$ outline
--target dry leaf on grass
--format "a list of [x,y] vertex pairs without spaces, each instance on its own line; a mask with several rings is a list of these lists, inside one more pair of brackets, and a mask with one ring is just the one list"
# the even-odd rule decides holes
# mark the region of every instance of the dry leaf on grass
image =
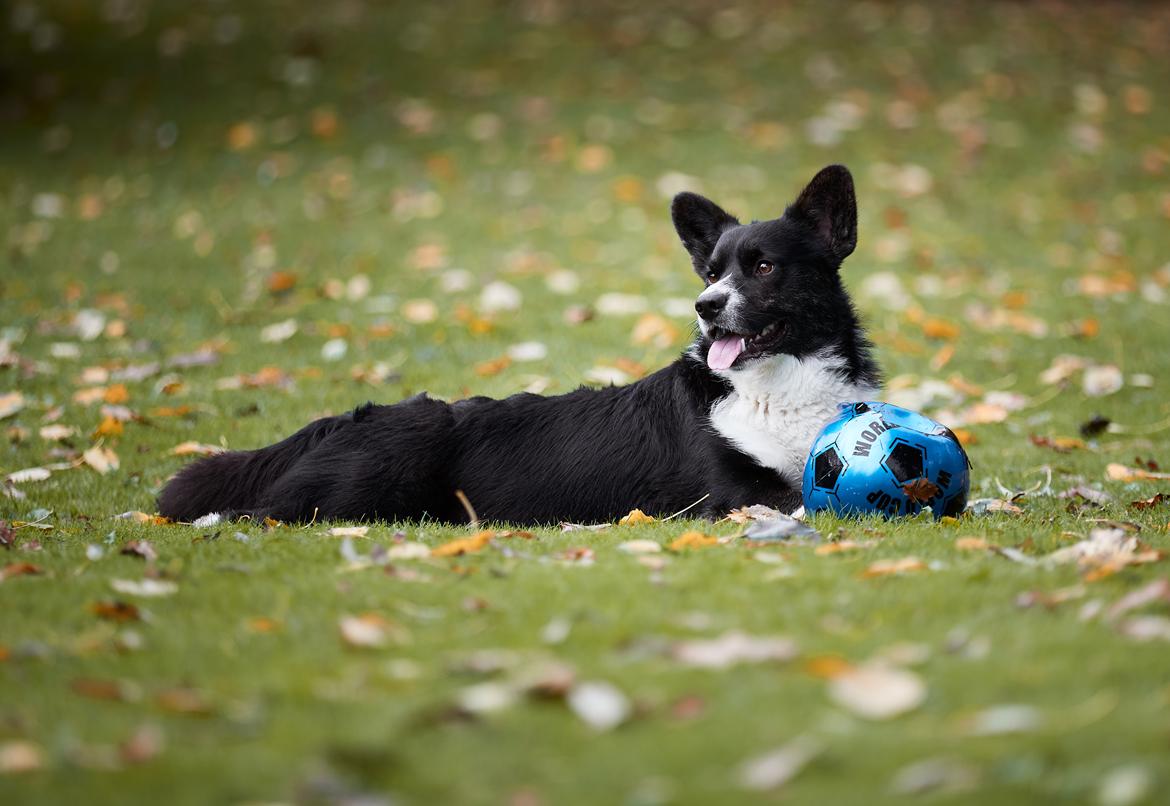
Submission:
[[328,530],[327,535],[333,537],[339,537],[362,538],[366,537],[369,531],[370,526],[357,526],[353,527],[334,527]]
[[1056,550],[1043,558],[1045,562],[1053,564],[1076,563],[1087,572],[1086,580],[1090,581],[1113,574],[1127,566],[1157,562],[1165,556],[1160,552],[1142,545],[1136,536],[1120,528],[1098,528],[1091,531],[1088,539],[1080,541],[1073,545]]
[[131,540],[124,544],[120,550],[120,554],[128,556],[135,556],[151,562],[158,560],[158,555],[152,544],[146,540]]
[[0,774],[6,775],[27,773],[42,769],[45,765],[45,759],[44,752],[40,746],[32,742],[23,740],[11,740],[0,743]]
[[102,475],[118,469],[120,465],[118,457],[111,449],[100,445],[96,445],[83,452],[82,456],[85,463]]
[[958,550],[963,551],[986,551],[990,549],[991,545],[989,542],[982,538],[966,536],[955,539],[954,547]]
[[1156,640],[1170,641],[1170,618],[1163,616],[1138,616],[1126,620],[1119,625],[1118,629],[1121,634],[1139,642],[1148,642]]
[[604,681],[584,681],[573,686],[568,693],[566,699],[569,709],[594,730],[601,731],[608,731],[625,722],[631,714],[632,706],[626,695],[613,685]]
[[1158,602],[1170,603],[1170,579],[1163,578],[1154,580],[1143,586],[1124,595],[1108,608],[1105,616],[1107,620],[1112,621],[1133,610]]
[[437,557],[452,557],[459,556],[480,551],[488,545],[495,536],[495,532],[485,529],[468,538],[457,539],[431,549],[431,555]]
[[138,523],[153,525],[165,525],[171,523],[170,519],[164,517],[159,515],[154,515],[138,511],[127,511],[114,516],[115,519],[127,520]]
[[676,552],[694,549],[699,549],[717,545],[719,541],[716,537],[706,535],[697,531],[688,531],[673,540],[668,546],[669,550]]
[[618,550],[630,554],[642,554],[657,553],[662,551],[662,546],[657,541],[642,539],[623,542],[618,546]]
[[0,582],[19,576],[36,576],[41,575],[45,572],[42,567],[28,562],[13,562],[0,569]]
[[112,588],[119,593],[147,598],[154,598],[175,595],[178,591],[178,586],[174,581],[150,579],[139,580],[113,579],[110,582]]
[[338,623],[339,628],[342,638],[347,645],[358,648],[381,648],[387,646],[391,641],[394,625],[381,615],[374,613],[367,613],[359,616],[343,616]]
[[888,560],[881,560],[873,563],[864,570],[861,575],[864,578],[870,578],[894,575],[898,575],[926,570],[928,566],[921,559],[911,556]]
[[618,524],[624,526],[638,525],[643,524],[652,523],[656,521],[654,517],[647,515],[640,509],[635,509],[619,520]]
[[738,631],[731,631],[715,638],[677,642],[671,649],[671,655],[677,661],[690,666],[711,669],[726,669],[740,663],[757,663],[770,661],[783,662],[789,661],[797,655],[796,643],[787,637],[754,636]]
[[20,484],[47,480],[51,475],[51,470],[46,467],[35,467],[22,469],[5,475],[5,481],[14,484]]
[[938,496],[941,491],[939,487],[927,479],[923,477],[911,481],[903,485],[902,489],[908,500],[915,503],[925,504]]
[[0,395],[0,419],[5,419],[14,415],[20,411],[25,407],[25,397],[21,392],[17,391]]
[[129,603],[116,600],[103,600],[91,604],[89,609],[100,618],[117,622],[137,621],[142,619],[141,612],[137,606]]
[[790,780],[823,751],[821,743],[812,737],[799,736],[780,747],[746,761],[740,766],[737,777],[740,786],[748,790],[765,791],[776,789]]
[[194,441],[186,441],[176,446],[171,450],[171,454],[177,456],[209,456],[225,452],[224,448],[220,446],[205,444]]
[[856,715],[867,719],[882,720],[893,718],[919,707],[925,699],[927,691],[925,684],[919,676],[907,670],[882,663],[872,662],[853,667],[831,679],[829,683],[829,696],[835,703]]
[[1148,480],[1170,480],[1170,473],[1155,472],[1141,468],[1131,468],[1118,463],[1109,463],[1106,469],[1106,475],[1109,480],[1128,482]]

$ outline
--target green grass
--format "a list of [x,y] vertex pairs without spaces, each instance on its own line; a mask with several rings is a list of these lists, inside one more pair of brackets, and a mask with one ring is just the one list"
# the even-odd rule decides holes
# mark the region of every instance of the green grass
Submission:
[[[1165,485],[1107,481],[1107,464],[1170,459],[1167,337],[1170,86],[1163,50],[1170,19],[1158,5],[794,5],[790,7],[599,3],[582,12],[554,3],[362,4],[150,3],[141,19],[108,23],[96,3],[33,3],[32,34],[21,30],[29,4],[7,4],[0,40],[0,328],[18,361],[0,370],[0,393],[20,391],[25,407],[3,421],[2,472],[75,460],[102,419],[99,403],[76,403],[84,369],[162,364],[153,376],[125,382],[136,420],[105,441],[121,464],[106,476],[84,466],[16,486],[27,498],[0,497],[0,517],[19,527],[0,563],[35,563],[44,573],[0,581],[0,751],[31,741],[42,754],[38,770],[0,775],[4,803],[231,802],[336,802],[364,792],[408,803],[882,802],[903,766],[941,755],[973,769],[972,789],[946,799],[985,803],[1095,802],[1112,771],[1140,768],[1149,803],[1170,783],[1170,645],[1130,640],[1106,620],[1078,618],[1085,602],[1110,602],[1167,573],[1158,562],[1086,582],[1075,566],[1035,566],[953,546],[964,535],[1039,556],[1087,535],[1097,517],[1138,523],[1144,545],[1167,551],[1167,508],[1133,509]],[[674,556],[657,572],[616,548],[631,538],[668,542],[689,528],[730,537],[736,525],[683,522],[501,539],[480,553],[350,572],[328,527],[147,526],[113,518],[126,510],[151,511],[160,484],[187,460],[170,451],[187,440],[245,448],[271,443],[320,414],[428,390],[441,397],[512,394],[536,382],[552,394],[577,387],[595,367],[662,366],[685,345],[690,321],[661,301],[692,298],[699,286],[668,222],[668,173],[685,173],[734,213],[773,218],[817,168],[831,161],[854,168],[862,219],[860,247],[844,268],[894,388],[948,378],[1026,399],[1003,423],[969,425],[976,497],[1030,488],[1051,470],[1055,492],[1086,483],[1115,497],[1101,509],[1079,510],[1053,495],[1026,496],[1021,516],[993,515],[947,523],[814,520],[824,535],[873,545],[828,556],[805,544],[764,548],[783,562],[764,563],[744,540]],[[596,734],[559,701],[524,700],[475,720],[452,708],[465,687],[522,672],[544,658],[570,663],[579,680],[609,680],[635,703],[629,722]],[[831,655],[856,664],[905,642],[919,645],[923,705],[889,722],[868,722],[835,705],[817,671]],[[713,671],[687,668],[662,651],[670,642],[735,630],[794,638],[800,659]],[[739,764],[803,734],[817,738],[824,750],[776,794],[739,789]],[[678,331],[668,345],[634,343],[635,315],[604,315],[570,326],[563,312],[613,291],[639,296]],[[1115,395],[1087,397],[1078,376],[1056,387],[1038,377],[1063,352],[1118,366],[1127,382]],[[898,276],[916,309],[960,328],[949,362],[910,312],[867,290],[879,271]],[[146,600],[114,592],[110,579],[141,579],[145,561],[118,552],[131,539],[149,539],[176,595]],[[1009,702],[1035,706],[1042,720],[1023,734],[970,736],[972,715]],[[346,647],[338,619],[371,611],[395,623],[397,640],[383,650]],[[361,553],[404,537],[434,546],[469,532],[433,524],[373,525]],[[1123,426],[1065,454],[1033,445],[1028,437],[1071,437],[1095,413]],[[547,345],[548,357],[481,376],[474,368],[532,339]],[[219,389],[216,382],[270,366],[289,373],[291,388]],[[1084,597],[1050,607],[1017,607],[1018,594],[1084,584]],[[519,310],[485,314],[479,294],[495,280],[522,292]],[[118,748],[146,724],[165,739],[149,759],[134,764]],[[901,577],[863,578],[872,562],[913,556],[930,567]],[[810,141],[810,119],[860,116],[831,146]],[[512,668],[478,675],[459,670],[473,652],[510,651]],[[143,620],[114,624],[90,608],[113,598],[137,603]],[[86,342],[74,330],[79,310],[99,310],[110,329]],[[215,365],[168,369],[168,359],[213,344]],[[37,435],[55,408],[77,435],[58,444]],[[125,702],[84,697],[85,680],[118,682]],[[178,713],[159,693],[194,689],[201,714]],[[292,318],[300,329],[285,342],[261,342],[261,328]],[[575,272],[580,288],[557,294],[546,281],[562,268]],[[541,631],[556,618],[572,625],[564,642],[547,644]],[[410,300],[433,301],[435,321],[409,321]],[[296,275],[291,291],[269,291],[273,271]],[[594,551],[592,566],[559,561],[577,547]],[[469,288],[449,291],[454,268],[470,273]],[[334,337],[348,346],[339,361],[321,354]],[[703,703],[689,718],[676,704],[688,696]],[[382,361],[381,381],[355,379]],[[946,407],[961,412],[983,392]],[[1140,612],[1167,616],[1164,601]]]

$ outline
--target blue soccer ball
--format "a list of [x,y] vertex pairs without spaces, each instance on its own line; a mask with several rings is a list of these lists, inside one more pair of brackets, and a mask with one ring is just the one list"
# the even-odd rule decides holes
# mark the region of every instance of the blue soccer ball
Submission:
[[826,510],[842,515],[876,513],[889,517],[916,514],[928,505],[936,517],[959,515],[964,510],[970,486],[970,462],[956,435],[947,427],[923,415],[885,402],[842,403],[840,415],[824,427],[812,445],[804,472],[802,489],[804,506],[809,513]]

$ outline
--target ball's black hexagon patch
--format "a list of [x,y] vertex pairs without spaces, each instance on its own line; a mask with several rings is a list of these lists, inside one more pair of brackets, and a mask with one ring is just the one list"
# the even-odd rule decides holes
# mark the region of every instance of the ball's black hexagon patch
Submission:
[[899,484],[903,484],[923,477],[925,465],[925,455],[921,448],[899,440],[891,450],[883,462]]
[[835,490],[836,486],[845,466],[835,446],[830,446],[815,457],[814,462],[814,486],[819,489],[829,491]]

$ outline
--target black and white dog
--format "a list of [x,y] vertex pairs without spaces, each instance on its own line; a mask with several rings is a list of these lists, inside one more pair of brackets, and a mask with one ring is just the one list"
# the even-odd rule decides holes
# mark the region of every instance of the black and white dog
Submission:
[[187,522],[209,513],[298,521],[316,519],[468,521],[456,491],[462,491],[481,519],[522,524],[611,521],[636,508],[657,515],[674,513],[702,500],[695,513],[716,518],[739,506],[762,503],[790,512],[800,506],[800,480],[807,452],[820,427],[836,414],[838,403],[874,399],[880,375],[838,271],[856,245],[857,217],[852,177],[845,167],[834,165],[821,170],[780,218],[743,224],[705,197],[684,192],[673,199],[672,216],[677,231],[706,287],[697,298],[698,330],[695,341],[676,362],[629,386],[578,390],[552,398],[523,393],[501,400],[478,397],[447,403],[422,394],[392,405],[366,404],[347,414],[317,420],[283,441],[263,449],[214,455],[184,468],[164,489],[158,502],[161,515]]

